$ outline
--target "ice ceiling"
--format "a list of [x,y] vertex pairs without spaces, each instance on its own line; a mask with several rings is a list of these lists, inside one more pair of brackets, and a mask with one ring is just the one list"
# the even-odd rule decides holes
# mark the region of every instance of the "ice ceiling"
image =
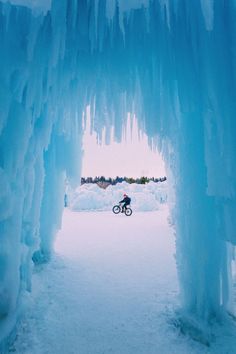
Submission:
[[19,314],[19,308],[25,293],[30,290],[32,260],[39,262],[49,259],[56,230],[60,227],[65,175],[74,186],[79,181],[82,131],[82,117],[86,107],[90,104],[92,117],[92,129],[100,134],[103,128],[109,129],[114,126],[117,140],[119,140],[128,112],[134,113],[138,118],[140,128],[157,141],[166,163],[170,182],[175,194],[175,206],[173,213],[176,230],[176,258],[180,281],[183,312],[206,321],[219,316],[222,312],[231,309],[230,293],[232,246],[236,241],[235,226],[236,150],[236,86],[235,76],[236,72],[236,3],[232,0],[175,0],[125,1],[108,3],[104,0],[54,0],[47,2],[21,1],[25,6],[18,6],[16,0],[12,4],[0,1],[0,188],[0,235],[1,239],[0,260],[0,314],[2,339],[6,337]]

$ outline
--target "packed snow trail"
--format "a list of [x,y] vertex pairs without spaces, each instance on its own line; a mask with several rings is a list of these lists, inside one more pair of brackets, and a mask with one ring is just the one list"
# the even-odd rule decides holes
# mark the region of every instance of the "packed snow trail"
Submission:
[[178,304],[177,298],[178,290],[174,254],[175,250],[173,230],[168,223],[168,209],[164,205],[160,211],[135,213],[130,217],[121,214],[115,215],[110,212],[82,212],[78,213],[65,210],[62,227],[56,242],[56,255],[51,263],[42,267],[34,274],[33,283],[32,305],[18,329],[17,339],[12,348],[16,353],[33,354],[136,354],[205,353],[205,347],[179,334],[179,330],[173,325],[174,311]]

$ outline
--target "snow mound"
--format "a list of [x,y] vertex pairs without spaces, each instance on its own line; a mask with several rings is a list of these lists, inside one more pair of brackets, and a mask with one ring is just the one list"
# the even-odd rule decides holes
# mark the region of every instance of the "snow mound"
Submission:
[[131,206],[134,211],[149,211],[158,210],[161,204],[167,201],[167,183],[158,183],[150,182],[144,185],[136,184],[128,184],[126,181],[113,186],[111,185],[104,189],[101,188],[95,184],[85,184],[77,188],[75,191],[68,194],[68,205],[72,211],[104,211],[111,210],[112,206],[116,204],[123,199],[123,194],[125,193],[129,195],[131,199]]

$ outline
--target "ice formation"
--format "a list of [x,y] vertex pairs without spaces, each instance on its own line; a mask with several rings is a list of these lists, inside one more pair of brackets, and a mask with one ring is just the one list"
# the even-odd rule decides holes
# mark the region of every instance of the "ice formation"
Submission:
[[145,185],[133,184],[128,184],[126,181],[113,186],[111,185],[104,189],[95,184],[84,184],[76,189],[76,191],[68,191],[67,198],[68,207],[74,211],[111,211],[111,208],[123,199],[124,192],[128,194],[131,198],[131,206],[134,212],[158,210],[162,204],[167,202],[167,183],[159,183],[158,185],[152,181]]
[[73,185],[79,180],[81,151],[82,116],[86,106],[91,105],[92,129],[99,134],[105,126],[108,130],[114,125],[116,137],[119,141],[127,112],[134,113],[139,120],[139,125],[150,138],[158,139],[169,173],[168,178],[175,191],[175,208],[173,212],[177,235],[177,261],[183,310],[201,320],[209,320],[230,309],[230,244],[236,244],[235,219],[236,204],[235,197],[236,103],[235,97],[236,51],[236,4],[234,0],[218,0],[170,1],[166,0],[130,1],[130,8],[120,9],[118,0],[110,13],[105,0],[52,0],[43,11],[35,11],[28,4],[39,4],[39,1],[23,1],[19,4],[0,1],[0,41],[1,45],[0,66],[0,188],[0,227],[1,233],[0,266],[0,317],[1,341],[12,328],[24,292],[30,289],[31,260],[40,261],[50,257],[55,230],[59,227],[63,205],[64,182],[65,174]]

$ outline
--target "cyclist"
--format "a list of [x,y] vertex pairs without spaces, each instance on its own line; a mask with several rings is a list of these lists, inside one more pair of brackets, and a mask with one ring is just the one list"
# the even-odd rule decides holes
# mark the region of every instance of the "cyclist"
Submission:
[[122,200],[118,203],[124,203],[122,207],[122,211],[121,212],[123,213],[128,205],[130,205],[131,201],[131,198],[127,196],[129,195],[125,194],[122,196],[124,197],[123,200]]

